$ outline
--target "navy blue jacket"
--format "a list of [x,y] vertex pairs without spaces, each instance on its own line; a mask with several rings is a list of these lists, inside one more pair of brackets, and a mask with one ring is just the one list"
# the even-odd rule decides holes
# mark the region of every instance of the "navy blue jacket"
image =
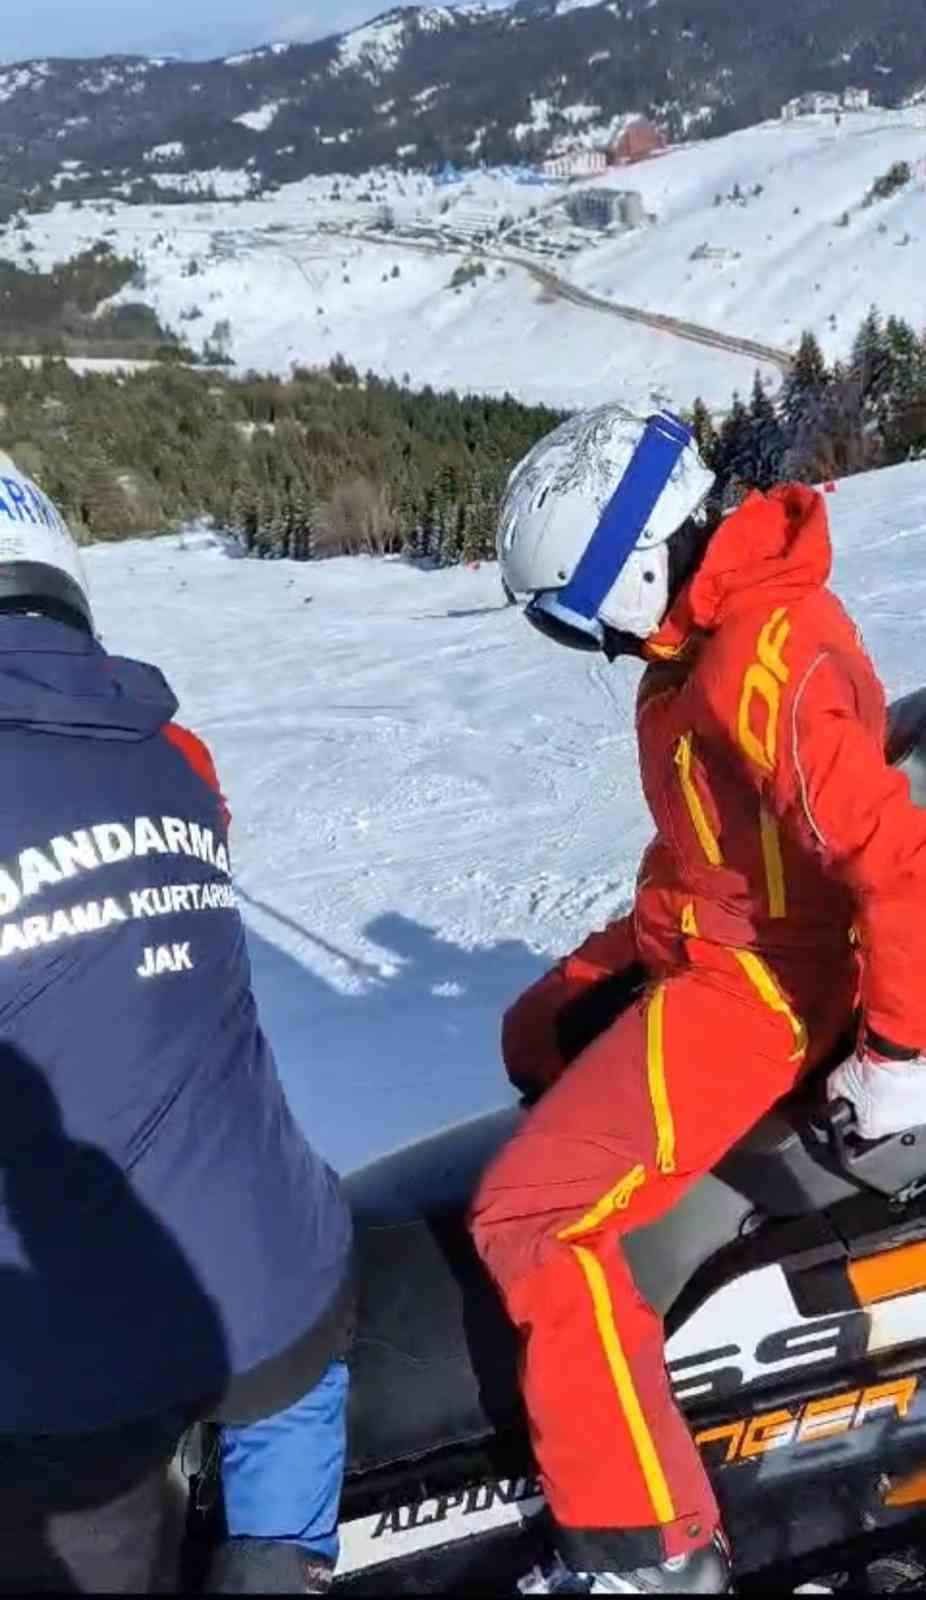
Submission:
[[206,748],[171,722],[177,702],[157,669],[110,656],[77,629],[35,618],[2,617],[0,638],[0,1433],[84,1432],[222,1394],[228,1379],[269,1361],[305,1336],[329,1308],[345,1276],[351,1225],[336,1177],[309,1147],[292,1118],[254,1007],[244,933],[229,876],[226,814]]

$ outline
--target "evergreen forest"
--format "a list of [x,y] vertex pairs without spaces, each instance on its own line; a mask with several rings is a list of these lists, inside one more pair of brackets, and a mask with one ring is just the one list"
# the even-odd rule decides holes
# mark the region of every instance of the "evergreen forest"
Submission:
[[[202,517],[238,537],[253,557],[309,559],[344,553],[400,553],[444,564],[492,556],[500,501],[512,467],[566,413],[503,399],[412,389],[358,370],[341,357],[324,369],[295,370],[291,379],[194,368],[171,358],[130,372],[78,373],[62,358],[49,355],[28,368],[15,358],[0,359],[0,446],[55,500],[82,542],[165,532]],[[926,342],[903,319],[882,317],[874,307],[858,331],[849,360],[828,365],[813,332],[804,334],[793,367],[774,396],[757,376],[749,398],[734,393],[728,410],[718,418],[699,400],[689,413],[703,454],[716,473],[725,506],[783,479],[818,482],[926,455]]]

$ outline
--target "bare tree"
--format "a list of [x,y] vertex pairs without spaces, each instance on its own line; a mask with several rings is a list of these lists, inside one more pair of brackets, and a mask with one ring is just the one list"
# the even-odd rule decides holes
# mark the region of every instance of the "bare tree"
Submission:
[[316,546],[317,555],[360,554],[380,555],[395,551],[402,543],[395,510],[390,502],[388,486],[384,483],[376,483],[365,477],[358,476],[338,485],[327,502],[321,508],[319,537]]

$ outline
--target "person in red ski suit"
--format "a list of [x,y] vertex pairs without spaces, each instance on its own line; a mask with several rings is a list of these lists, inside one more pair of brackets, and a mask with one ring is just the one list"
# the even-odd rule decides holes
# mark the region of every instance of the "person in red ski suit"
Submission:
[[[786,486],[750,497],[712,531],[659,626],[645,638],[637,712],[640,773],[657,832],[641,863],[633,908],[561,961],[514,1004],[503,1020],[502,1047],[509,1078],[536,1106],[482,1180],[472,1212],[474,1242],[523,1338],[523,1390],[541,1477],[557,1530],[559,1553],[575,1572],[618,1572],[652,1566],[703,1549],[718,1529],[719,1513],[703,1465],[670,1390],[660,1320],[636,1289],[622,1246],[623,1235],[661,1217],[804,1074],[825,1062],[860,1007],[859,1053],[834,1075],[831,1091],[854,1099],[862,1131],[881,1133],[926,1120],[926,1075],[917,1058],[926,1039],[926,816],[912,805],[906,780],[884,761],[885,698],[857,629],[827,585],[832,557],[825,501],[810,487]],[[560,1024],[571,1008],[623,973],[637,996],[565,1069]]]

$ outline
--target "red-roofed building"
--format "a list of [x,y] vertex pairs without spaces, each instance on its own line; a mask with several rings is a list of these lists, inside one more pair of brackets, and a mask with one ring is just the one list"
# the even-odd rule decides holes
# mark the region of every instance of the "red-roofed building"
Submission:
[[628,119],[611,140],[606,151],[608,166],[617,166],[630,164],[643,160],[667,148],[666,136],[645,116],[636,116]]

